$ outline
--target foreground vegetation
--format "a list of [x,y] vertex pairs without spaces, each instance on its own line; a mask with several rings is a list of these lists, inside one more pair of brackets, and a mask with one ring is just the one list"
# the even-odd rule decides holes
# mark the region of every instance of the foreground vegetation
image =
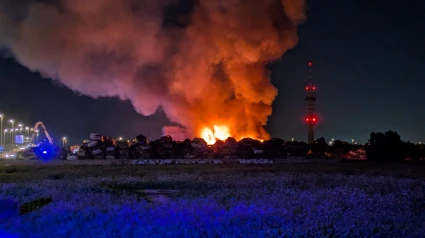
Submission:
[[318,161],[310,163],[260,166],[228,165],[100,166],[14,166],[0,167],[0,236],[23,237],[30,235],[48,237],[140,237],[149,236],[172,237],[238,235],[244,237],[275,236],[384,236],[420,237],[424,233],[425,207],[423,166],[401,165],[341,164],[337,162]]

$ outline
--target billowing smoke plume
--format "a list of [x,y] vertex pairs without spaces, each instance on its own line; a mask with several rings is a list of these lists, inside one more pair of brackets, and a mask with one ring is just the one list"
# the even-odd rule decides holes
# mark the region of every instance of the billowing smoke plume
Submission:
[[93,97],[118,97],[123,100],[130,100],[138,112],[144,115],[154,114],[158,107],[162,107],[171,121],[179,123],[197,134],[204,126],[211,127],[216,124],[229,126],[231,134],[237,137],[244,136],[267,138],[267,134],[263,128],[272,112],[271,105],[277,94],[277,89],[271,84],[265,64],[278,58],[297,43],[297,25],[304,21],[305,0],[201,0],[193,1],[191,10],[187,17],[181,16],[167,22],[169,9],[180,4],[178,0],[32,0],[23,1],[0,0],[0,44],[9,50],[20,63],[32,70],[40,72],[44,76],[59,81],[76,92]]

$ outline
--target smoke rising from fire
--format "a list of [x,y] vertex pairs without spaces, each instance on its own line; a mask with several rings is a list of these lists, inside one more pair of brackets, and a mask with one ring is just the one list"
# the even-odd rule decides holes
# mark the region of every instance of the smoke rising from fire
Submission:
[[239,137],[248,136],[265,139],[269,136],[263,128],[272,112],[271,104],[277,95],[277,89],[271,84],[266,64],[280,57],[297,43],[297,25],[305,20],[305,0],[202,0],[194,1],[192,10],[188,16],[176,19],[187,19],[183,24],[165,24],[167,9],[179,4],[178,0],[66,0],[22,1],[0,0],[0,44],[11,52],[15,59],[31,70],[39,72],[44,76],[56,80],[78,93],[94,97],[118,97],[123,100],[130,100],[136,111],[144,115],[152,115],[161,106],[171,121],[179,123],[198,136],[205,127],[211,128],[215,125],[229,126],[231,136]]

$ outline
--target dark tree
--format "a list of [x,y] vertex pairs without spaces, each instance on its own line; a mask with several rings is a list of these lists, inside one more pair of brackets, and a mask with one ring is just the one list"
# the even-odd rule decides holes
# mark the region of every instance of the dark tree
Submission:
[[397,132],[392,131],[388,131],[384,133],[379,132],[379,133],[372,132],[370,136],[369,143],[366,149],[367,159],[371,161],[384,162],[395,162],[404,160],[404,144]]
[[425,158],[425,145],[423,144],[419,144],[417,145],[418,149],[418,154],[419,152],[418,157],[421,158]]
[[291,156],[305,156],[307,153],[309,148],[307,144],[308,143],[295,141],[294,142],[288,141],[285,143],[285,147],[287,151],[287,154]]
[[420,147],[414,144],[409,141],[409,142],[404,143],[404,148],[403,146],[404,152],[404,157],[406,158],[410,158],[414,160],[417,160],[420,156]]
[[311,149],[313,153],[320,154],[324,154],[328,149],[328,145],[326,141],[323,137],[316,139],[315,143],[314,143],[310,145],[310,149]]
[[337,140],[333,143],[332,147],[329,148],[329,150],[333,155],[338,157],[344,155],[342,154],[347,154],[348,152],[354,149],[354,146],[351,144],[347,142],[339,140]]

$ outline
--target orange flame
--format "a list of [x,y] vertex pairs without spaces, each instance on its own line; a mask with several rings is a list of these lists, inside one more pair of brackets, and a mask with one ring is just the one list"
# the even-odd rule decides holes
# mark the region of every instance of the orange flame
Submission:
[[201,138],[203,138],[209,145],[216,144],[214,143],[218,140],[222,140],[223,141],[230,137],[229,127],[222,125],[215,125],[214,124],[213,129],[207,128],[209,127],[204,128],[201,132]]
[[[215,125],[214,124],[213,129],[211,129],[207,127],[203,128],[200,134],[200,137],[204,139],[206,141],[208,145],[212,145],[216,143],[217,139],[218,140],[224,141],[230,137],[231,137],[230,131],[228,126],[220,125]],[[259,139],[254,136],[241,136],[234,138],[239,141],[245,138],[248,138],[260,140],[261,142],[265,141],[263,139]]]

